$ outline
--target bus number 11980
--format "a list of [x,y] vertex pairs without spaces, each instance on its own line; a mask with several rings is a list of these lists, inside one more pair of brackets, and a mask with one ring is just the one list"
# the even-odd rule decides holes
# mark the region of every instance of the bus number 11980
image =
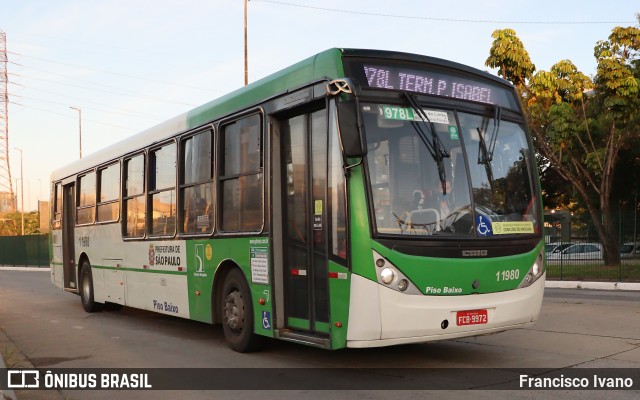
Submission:
[[496,279],[498,282],[501,281],[507,281],[516,280],[519,278],[520,272],[519,270],[515,269],[511,270],[505,270],[496,272]]

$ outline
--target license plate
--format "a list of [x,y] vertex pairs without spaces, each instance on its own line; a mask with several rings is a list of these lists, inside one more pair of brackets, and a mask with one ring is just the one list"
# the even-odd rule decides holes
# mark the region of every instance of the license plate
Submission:
[[486,309],[479,309],[481,310],[458,311],[456,317],[457,326],[461,326],[482,324],[486,324],[488,321],[488,313]]

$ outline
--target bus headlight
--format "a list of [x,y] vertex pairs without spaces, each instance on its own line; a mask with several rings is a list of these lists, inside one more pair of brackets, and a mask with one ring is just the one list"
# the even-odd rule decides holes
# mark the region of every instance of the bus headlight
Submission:
[[418,288],[394,265],[388,260],[375,251],[373,253],[374,263],[376,267],[376,272],[378,283],[396,291],[408,294],[418,295],[422,294]]
[[539,274],[540,267],[539,266],[537,262],[532,266],[532,272],[533,276],[535,276]]
[[389,268],[385,268],[381,271],[380,275],[382,282],[388,285],[392,283],[395,276],[394,271]]
[[543,275],[545,270],[544,265],[544,255],[542,250],[535,260],[533,264],[518,287],[518,288],[522,288],[527,287],[534,283],[536,281]]

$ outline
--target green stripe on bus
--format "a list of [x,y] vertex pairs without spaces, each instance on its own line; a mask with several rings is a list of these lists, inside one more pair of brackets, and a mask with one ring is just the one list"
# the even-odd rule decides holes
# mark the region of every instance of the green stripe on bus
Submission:
[[188,271],[172,271],[158,270],[150,269],[128,268],[116,267],[108,266],[92,265],[92,267],[97,269],[114,270],[132,272],[155,273],[159,274],[178,275],[186,275]]

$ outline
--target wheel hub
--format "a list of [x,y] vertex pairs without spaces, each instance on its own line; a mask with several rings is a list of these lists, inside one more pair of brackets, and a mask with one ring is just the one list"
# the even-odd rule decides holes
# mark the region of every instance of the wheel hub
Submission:
[[90,284],[89,280],[85,278],[82,282],[82,291],[84,296],[83,301],[87,302],[89,298],[91,293]]
[[237,331],[241,330],[244,324],[245,313],[244,308],[244,301],[242,296],[239,291],[233,291],[227,295],[225,299],[224,310],[224,319],[227,326],[232,329]]

